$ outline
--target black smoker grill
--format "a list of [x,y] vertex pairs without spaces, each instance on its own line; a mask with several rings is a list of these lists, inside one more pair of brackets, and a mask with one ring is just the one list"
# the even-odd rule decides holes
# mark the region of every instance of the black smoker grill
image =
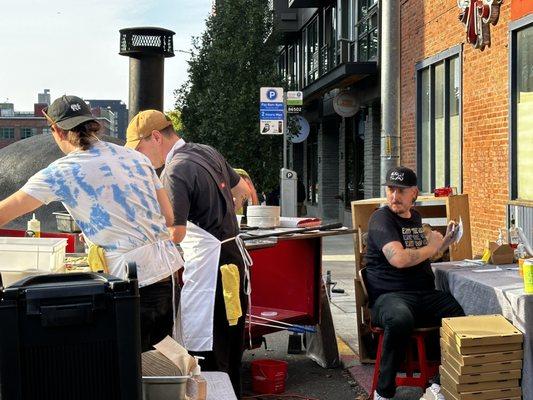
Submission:
[[135,264],[130,264],[129,279],[123,280],[105,274],[82,273],[43,275],[26,278],[7,288],[0,290],[0,379],[2,400],[75,400],[79,399],[96,400],[141,400],[140,371],[140,342],[139,297]]

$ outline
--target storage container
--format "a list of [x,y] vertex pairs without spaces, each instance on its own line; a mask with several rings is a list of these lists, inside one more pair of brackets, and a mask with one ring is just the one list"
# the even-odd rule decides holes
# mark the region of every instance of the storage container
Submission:
[[34,273],[64,272],[64,260],[67,242],[66,238],[47,238],[13,237],[0,237],[0,272]]
[[251,227],[267,228],[271,228],[279,226],[280,214],[280,206],[247,206],[247,225]]
[[188,377],[186,376],[142,376],[142,400],[186,400],[186,385]]
[[134,264],[130,263],[128,267],[128,278],[124,280],[109,275],[92,273],[48,274],[32,276],[0,291],[0,320],[2,324],[0,331],[0,367],[0,395],[1,399],[43,400],[141,400],[141,365],[139,293]]

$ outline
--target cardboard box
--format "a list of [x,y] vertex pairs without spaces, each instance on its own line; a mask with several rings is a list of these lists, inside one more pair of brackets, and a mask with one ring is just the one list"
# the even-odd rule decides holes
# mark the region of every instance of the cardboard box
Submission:
[[447,388],[441,385],[441,390],[447,400],[449,399],[456,400],[521,400],[521,388],[505,389],[497,389],[483,392],[461,393],[454,392]]
[[458,393],[469,392],[475,392],[487,390],[497,389],[512,388],[519,387],[519,379],[501,380],[486,381],[480,382],[464,383],[460,383],[455,380],[452,376],[448,374],[446,369],[442,366],[439,368],[441,377],[441,384],[445,385],[453,391]]
[[451,355],[459,364],[464,365],[475,365],[487,363],[493,363],[506,361],[523,360],[523,350],[517,350],[505,352],[498,352],[481,354],[467,355],[462,355],[458,353],[455,349],[449,346],[442,339],[440,340],[441,348],[445,351]]
[[522,367],[522,360],[508,361],[501,362],[480,364],[472,365],[462,365],[452,356],[443,349],[441,352],[441,358],[442,364],[456,371],[458,375],[467,374],[478,374],[488,372],[493,372],[515,370],[520,370]]
[[487,315],[445,318],[442,319],[442,330],[449,336],[454,339],[455,343],[460,347],[484,346],[514,343],[522,343],[524,335],[501,315],[497,314],[495,315]]
[[489,242],[488,245],[491,254],[490,263],[493,264],[512,264],[514,261],[514,250],[509,244],[505,244],[499,245],[495,242]]
[[518,350],[522,350],[522,343],[511,343],[495,345],[480,346],[468,347],[464,346],[462,347],[456,343],[454,339],[450,336],[440,327],[440,336],[447,346],[452,349],[457,353],[462,355],[485,354],[485,353],[502,352]]
[[520,369],[500,371],[466,374],[461,374],[457,371],[453,369],[450,365],[446,363],[441,365],[448,375],[452,377],[454,381],[461,384],[466,383],[475,383],[492,381],[505,380],[511,380],[520,379],[522,371]]

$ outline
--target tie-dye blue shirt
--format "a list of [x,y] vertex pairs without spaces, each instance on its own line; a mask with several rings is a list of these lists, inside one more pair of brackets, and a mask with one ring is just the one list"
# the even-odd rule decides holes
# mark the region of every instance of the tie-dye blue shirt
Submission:
[[99,140],[89,150],[72,152],[54,162],[31,177],[21,190],[46,204],[55,201],[60,201],[76,221],[89,240],[111,253],[125,253],[144,245],[168,239],[169,235],[157,198],[156,189],[161,189],[162,185],[148,158],[138,152]]

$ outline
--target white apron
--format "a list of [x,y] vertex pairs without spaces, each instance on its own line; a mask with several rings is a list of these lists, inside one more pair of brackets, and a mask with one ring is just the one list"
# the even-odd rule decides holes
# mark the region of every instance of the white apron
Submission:
[[239,237],[234,237],[221,241],[196,225],[188,221],[186,227],[186,234],[180,245],[184,252],[185,266],[183,276],[183,285],[181,292],[178,316],[174,334],[175,339],[189,351],[201,352],[213,350],[213,328],[215,297],[217,284],[221,244],[236,239],[245,265],[245,286],[244,290],[246,295],[250,295],[249,280],[249,268],[251,260]]

